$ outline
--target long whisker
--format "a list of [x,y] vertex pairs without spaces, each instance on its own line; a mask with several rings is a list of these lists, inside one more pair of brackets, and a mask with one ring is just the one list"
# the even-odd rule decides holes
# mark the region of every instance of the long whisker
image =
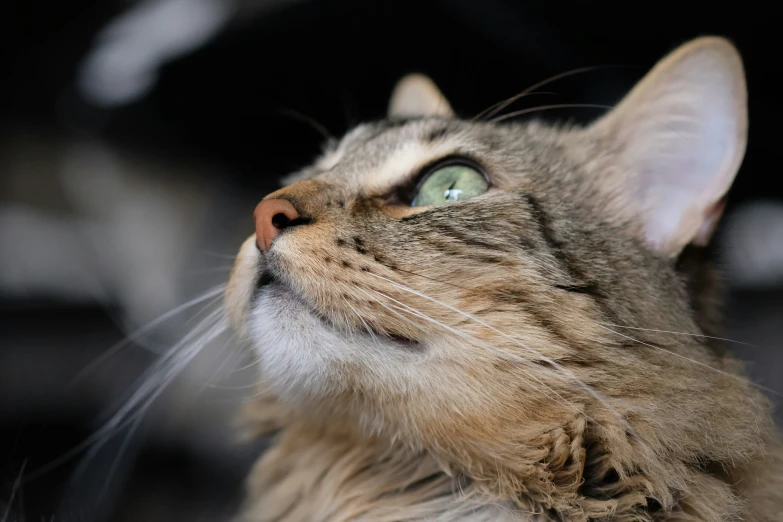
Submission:
[[0,521],[7,522],[11,512],[11,509],[22,482],[22,478],[27,464],[27,460],[25,459],[22,464],[12,487],[11,493],[2,518]]
[[253,383],[248,385],[234,386],[224,386],[215,384],[209,385],[209,388],[219,390],[236,391],[240,391],[249,389],[253,389],[257,388],[258,384],[257,383]]
[[262,361],[259,359],[255,359],[250,362],[240,367],[233,370],[232,373],[234,373],[246,370],[260,363]]
[[293,109],[286,108],[284,109],[280,109],[280,113],[292,118],[303,122],[307,124],[327,140],[333,140],[334,136],[328,131],[326,127],[313,118]]
[[605,65],[601,66],[592,66],[577,68],[572,70],[557,74],[539,82],[527,88],[516,95],[503,101],[493,105],[483,111],[473,118],[478,119],[486,115],[487,119],[498,113],[515,101],[527,95],[531,94],[534,90],[549,84],[560,79],[587,72],[602,69],[621,67],[617,65]]
[[449,282],[441,280],[428,276],[415,272],[402,269],[398,267],[395,267],[395,271],[401,272],[426,279],[440,284],[452,286],[464,290],[469,290],[462,286]]
[[744,377],[738,376],[693,359],[689,358],[670,350],[668,350],[662,347],[653,345],[631,337],[604,326],[599,323],[599,327],[611,332],[622,337],[653,349],[656,349],[677,357],[694,364],[711,370],[725,376],[739,381],[743,383],[752,385],[777,396],[783,397],[783,394],[774,390],[752,382]]
[[[105,493],[116,471],[117,467],[135,432],[143,420],[145,414],[157,398],[181,372],[194,357],[200,353],[203,347],[225,330],[225,326],[220,325],[219,320],[217,325],[213,326],[212,331],[205,336],[198,344],[192,347],[189,354],[180,361],[179,368],[175,369],[169,376],[161,380],[158,390],[150,396],[142,407],[136,413],[130,428],[121,445],[108,472],[107,477],[102,488],[101,496]],[[96,449],[100,447],[101,443]]]
[[[393,285],[398,288],[438,304],[471,320],[517,343],[519,342],[518,340],[492,326],[468,313],[458,309],[415,290],[379,275],[368,272],[368,275],[381,279]],[[520,345],[528,351],[539,357],[544,361],[554,365],[558,363],[554,361],[550,360],[535,350],[524,345]]]
[[[224,296],[223,291],[217,295],[213,296],[209,301],[202,309],[198,311],[191,317],[186,320],[184,324],[189,325],[196,321],[200,321],[204,315],[208,313],[209,307],[211,305],[217,301],[220,301]],[[213,311],[212,314],[216,313],[218,311]],[[226,285],[222,285],[224,289]]]
[[[408,318],[383,303],[365,290],[361,288],[356,287],[356,290],[358,290],[377,303],[391,312],[396,316],[402,320],[412,325],[416,326],[416,324]],[[430,318],[428,318],[422,314],[418,313],[413,313],[417,316],[426,320]],[[376,290],[372,290],[377,294],[384,295]]]
[[[129,430],[118,449],[116,454],[108,470],[106,477],[98,494],[98,499],[102,499],[108,490],[123,456],[127,450],[133,437],[144,418],[143,414],[128,420],[132,421]],[[75,476],[77,476],[81,473],[80,469]]]
[[488,118],[492,116],[523,97],[542,94],[545,95],[558,95],[554,92],[540,91],[533,92],[526,90],[506,99],[496,103],[485,109],[472,118],[470,120],[474,122],[481,119],[485,116]]
[[[622,415],[598,392],[582,381],[572,373],[557,363],[553,361],[550,364],[575,382],[603,405],[611,413],[617,418],[626,430],[634,435],[644,449],[652,451],[647,443]],[[508,360],[513,360],[522,364],[531,364],[531,361],[516,357],[510,357],[510,354],[496,351],[492,345],[460,331],[443,324],[429,317],[425,314],[374,289],[373,291],[410,309],[417,316],[430,321],[458,335],[474,341],[480,346],[484,345],[498,355]],[[509,338],[517,344],[528,350],[535,351],[499,330],[468,314],[430,297],[398,284],[385,278],[378,276],[399,287],[457,312]],[[567,406],[579,411],[577,407],[553,390],[534,375],[522,370],[526,374],[538,382],[558,398]],[[599,425],[598,421],[586,413],[582,412],[587,420]],[[548,371],[544,368],[536,368],[540,371]],[[365,290],[359,289],[371,297]],[[545,361],[544,357],[538,354]],[[376,299],[381,305],[385,306]]]
[[223,293],[227,285],[223,284],[209,290],[200,296],[178,306],[132,332],[122,340],[114,344],[106,350],[92,362],[85,366],[74,378],[68,386],[72,387],[82,380],[86,375],[115,354],[124,347],[152,329],[174,316],[196,305]]
[[737,340],[726,338],[700,334],[665,330],[636,327],[628,326],[610,323],[598,323],[608,326],[625,329],[671,334],[689,336],[704,338],[728,342],[755,348],[761,348],[760,346]]
[[[197,341],[182,353],[182,357],[173,360],[172,364],[166,371],[152,374],[153,378],[162,373],[161,377],[147,386],[142,386],[131,398],[123,409],[122,407],[98,432],[103,432],[103,438],[98,440],[86,455],[76,472],[74,476],[78,477],[98,451],[116,432],[117,426],[126,420],[132,420],[131,426],[113,461],[102,489],[102,495],[111,481],[123,454],[146,413],[159,396],[167,389],[170,384],[205,346],[228,328],[226,321],[221,317],[202,338]],[[216,316],[223,310],[217,310]],[[144,395],[148,395],[145,400]],[[135,413],[130,413],[135,409]]]
[[398,288],[428,300],[453,311],[495,332],[519,346],[532,353],[558,370],[586,391],[610,411],[623,423],[624,427],[634,433],[639,440],[643,442],[643,440],[633,428],[615,408],[611,406],[605,398],[590,386],[585,383],[569,370],[550,358],[533,349],[506,333],[496,328],[474,316],[424,294],[416,291],[382,276],[368,272],[368,275],[381,279]]
[[[439,322],[414,308],[395,300],[379,291],[373,290],[376,293],[401,305],[402,306],[389,305],[385,304],[364,290],[358,289],[381,306],[410,324],[417,326],[412,320],[400,314],[397,310],[425,320],[433,323],[443,328],[469,340],[475,342],[478,346],[482,345],[482,341],[465,333],[449,327]],[[576,408],[561,397],[560,397],[567,406]],[[523,361],[521,362],[529,363],[529,361]],[[554,391],[553,394],[559,397]],[[546,389],[551,389],[545,385]]]
[[208,388],[214,387],[215,382],[219,381],[220,378],[223,377],[222,373],[225,368],[231,364],[233,364],[237,355],[238,351],[234,350],[226,358],[225,351],[229,346],[231,346],[236,336],[236,332],[235,331],[223,345],[220,351],[220,357],[222,360],[216,369],[212,372],[212,376],[208,379],[200,389],[200,393],[202,393]]
[[497,117],[489,121],[494,123],[522,115],[545,110],[569,108],[597,108],[610,110],[615,106],[600,104],[572,103],[574,104],[557,104],[540,106],[511,112]]
[[401,306],[386,305],[368,292],[360,288],[356,288],[362,292],[381,306],[382,306],[410,324],[417,326],[410,319],[399,314],[396,310],[407,313],[433,323],[449,331],[463,335],[467,338],[471,338],[466,334],[454,330],[410,306],[400,302],[381,292],[373,289],[374,294],[375,293]]
[[[475,343],[478,346],[489,346],[489,344],[475,337],[448,326],[428,316],[422,312],[385,294],[377,290],[373,289],[374,292],[394,302],[403,307],[402,311],[406,311],[416,316],[433,323],[442,328]],[[536,381],[540,384],[569,407],[578,411],[578,408],[563,397],[543,382],[536,376],[522,369],[523,373]],[[530,365],[532,362],[519,358],[520,362]],[[386,307],[385,305],[376,299],[380,305]],[[367,295],[371,297],[370,294],[362,290]]]
[[[156,381],[164,382],[172,375],[176,375],[205,345],[227,328],[227,324],[222,316],[223,310],[219,309],[208,316],[189,334],[165,353],[161,360],[146,372],[140,380],[141,384],[126,403],[117,411],[109,422],[102,429],[108,430],[136,407],[148,393],[147,388],[156,386]],[[182,352],[182,348],[188,344],[195,336],[200,334],[203,336]],[[170,365],[165,372],[160,372]]]
[[[107,441],[117,432],[141,418],[149,407],[166,388],[171,380],[176,377],[202,348],[228,327],[222,314],[223,310],[219,309],[204,320],[179,342],[166,352],[161,361],[145,372],[138,382],[138,387],[122,407],[118,408],[114,415],[97,430],[83,441],[56,459],[32,471],[25,476],[25,482],[35,480],[73,458],[87,449],[91,448],[80,466],[82,472],[88,462]],[[190,349],[180,354],[180,349],[198,335],[202,335]],[[182,356],[179,360],[172,361],[178,353]],[[213,331],[207,331],[211,320]],[[164,367],[169,363],[169,368]]]
[[346,302],[345,304],[351,309],[357,318],[361,321],[369,335],[378,349],[381,350],[380,345],[375,335],[370,327],[358,311],[351,304]]

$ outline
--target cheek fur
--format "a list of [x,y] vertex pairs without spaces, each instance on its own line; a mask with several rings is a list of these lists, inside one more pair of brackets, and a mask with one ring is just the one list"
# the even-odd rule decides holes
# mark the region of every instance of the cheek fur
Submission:
[[242,244],[235,261],[226,290],[224,302],[227,316],[232,326],[238,331],[242,331],[249,311],[261,260],[260,256],[256,248],[256,237],[254,233]]

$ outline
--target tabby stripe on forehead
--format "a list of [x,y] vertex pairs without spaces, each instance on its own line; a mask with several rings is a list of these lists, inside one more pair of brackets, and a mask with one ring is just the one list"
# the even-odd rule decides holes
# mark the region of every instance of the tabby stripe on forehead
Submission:
[[375,123],[375,131],[364,141],[368,142],[373,140],[390,130],[406,126],[407,124],[419,118],[398,118],[400,119],[386,120],[382,120]]
[[442,138],[447,134],[449,130],[448,127],[444,126],[433,130],[428,133],[426,137],[427,141],[432,142]]

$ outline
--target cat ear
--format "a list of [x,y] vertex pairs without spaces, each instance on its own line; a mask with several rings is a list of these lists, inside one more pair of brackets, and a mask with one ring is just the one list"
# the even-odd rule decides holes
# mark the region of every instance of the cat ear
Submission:
[[747,95],[742,61],[735,47],[724,38],[704,37],[683,45],[661,61],[621,102],[616,108],[587,130],[614,154],[612,168],[621,176],[617,193],[623,207],[641,218],[644,238],[651,248],[667,256],[675,256],[689,243],[704,244],[708,242],[723,209],[723,198],[731,185],[743,158],[747,136]]
[[388,109],[388,118],[424,117],[431,116],[446,118],[452,118],[454,114],[449,103],[430,78],[420,74],[410,74],[401,79],[397,84],[391,97]]

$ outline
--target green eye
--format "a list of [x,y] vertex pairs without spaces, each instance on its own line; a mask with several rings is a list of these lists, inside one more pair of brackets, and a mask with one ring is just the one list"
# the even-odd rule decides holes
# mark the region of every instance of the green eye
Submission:
[[427,206],[443,204],[447,202],[464,200],[485,193],[489,187],[488,183],[483,175],[471,167],[463,165],[454,165],[441,168],[431,173],[420,186],[419,190],[410,206]]

